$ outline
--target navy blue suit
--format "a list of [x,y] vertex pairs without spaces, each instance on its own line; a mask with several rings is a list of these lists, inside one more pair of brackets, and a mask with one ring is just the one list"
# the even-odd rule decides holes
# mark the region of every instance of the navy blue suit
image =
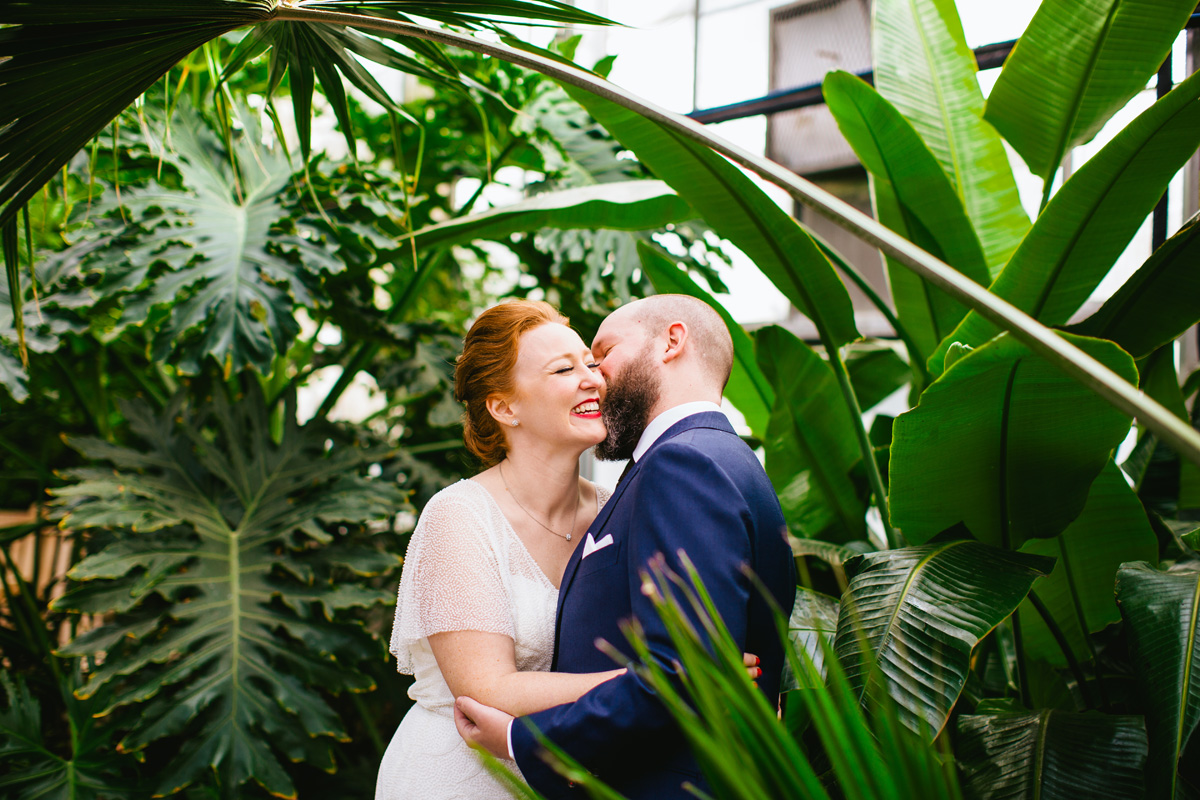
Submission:
[[[598,637],[606,640],[631,659],[633,654],[618,626],[620,621],[635,616],[645,629],[652,652],[662,665],[670,665],[676,653],[648,598],[642,594],[639,573],[657,553],[665,556],[667,566],[683,575],[676,551],[685,549],[739,646],[761,657],[763,673],[757,684],[773,701],[777,696],[784,655],[768,605],[743,572],[745,564],[762,580],[782,609],[791,610],[795,589],[794,563],[784,535],[785,525],[775,492],[752,450],[738,438],[723,413],[705,412],[687,417],[669,428],[630,469],[588,531],[596,542],[611,534],[613,543],[582,559],[583,546],[578,547],[567,565],[561,587],[557,613],[554,670],[565,672],[595,672],[614,668],[613,660],[594,646]],[[513,753],[529,784],[549,798],[574,797],[576,793],[539,756],[539,746],[526,720],[619,792],[633,800],[693,797],[680,788],[683,781],[706,785],[680,731],[646,685],[631,672],[597,687],[573,704],[561,705],[516,721],[512,730]]]

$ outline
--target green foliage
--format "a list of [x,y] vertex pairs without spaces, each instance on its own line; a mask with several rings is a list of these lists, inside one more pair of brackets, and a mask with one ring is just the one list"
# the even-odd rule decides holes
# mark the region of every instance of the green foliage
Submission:
[[1200,719],[1200,683],[1196,680],[1200,665],[1200,573],[1191,566],[1162,571],[1144,562],[1123,564],[1117,574],[1116,591],[1117,602],[1129,632],[1131,657],[1145,696],[1146,726],[1150,742],[1147,776],[1151,797],[1187,797],[1200,787],[1200,777],[1196,767],[1200,763],[1193,734]]
[[[684,677],[682,684],[653,657],[637,623],[626,626],[626,634],[639,658],[634,668],[663,701],[687,738],[710,785],[711,797],[727,800],[748,800],[767,797],[844,798],[850,800],[961,797],[953,768],[930,743],[903,725],[903,711],[881,693],[871,715],[864,712],[852,683],[819,635],[815,646],[824,653],[828,682],[805,650],[786,647],[790,668],[808,689],[787,694],[790,703],[803,704],[812,722],[812,734],[817,743],[811,750],[788,732],[776,711],[750,679],[742,665],[742,653],[720,618],[697,575],[685,560],[686,578],[653,564],[645,577],[647,589],[680,657]],[[562,774],[577,782],[591,797],[616,799],[617,795],[548,742]],[[780,639],[787,640],[787,621],[777,614]]]
[[[1002,268],[1029,229],[1029,220],[1020,203],[1013,174],[1001,138],[982,118],[984,103],[978,81],[974,54],[966,43],[954,0],[881,0],[872,6],[876,33],[873,38],[874,81],[879,92],[910,122],[946,173],[976,231],[992,277]],[[949,264],[963,270],[962,266],[951,260]]]
[[180,394],[158,415],[145,406],[129,405],[124,411],[143,448],[117,447],[95,439],[72,443],[91,459],[113,465],[81,468],[68,475],[76,482],[55,491],[65,510],[64,525],[110,531],[110,543],[74,566],[71,575],[79,584],[54,603],[58,607],[93,614],[116,613],[113,621],[75,639],[61,654],[102,659],[78,694],[85,699],[104,689],[112,694],[101,716],[136,704],[136,714],[119,747],[136,752],[167,736],[184,737],[177,751],[157,776],[156,794],[171,794],[213,772],[227,796],[252,779],[273,794],[291,796],[296,790],[279,757],[333,767],[332,740],[347,735],[324,692],[367,691],[373,683],[354,665],[380,646],[346,616],[350,610],[388,602],[391,593],[362,584],[362,578],[393,571],[400,559],[373,547],[363,525],[388,519],[404,502],[397,487],[358,474],[371,454],[353,446],[330,442],[331,431],[319,423],[300,428],[295,422],[294,398],[285,397],[283,433],[278,444],[271,441],[268,409],[253,380],[243,380],[243,396],[228,399],[219,385],[209,401],[193,406]]
[[846,564],[852,575],[839,620],[834,650],[857,697],[866,702],[874,697],[873,686],[882,685],[897,704],[900,719],[915,732],[941,730],[967,681],[972,648],[1015,610],[1036,578],[1049,573],[1052,563],[1045,557],[1016,553],[967,540],[956,540],[870,553]]
[[958,754],[966,795],[978,798],[1003,798],[1036,797],[1059,800],[1082,797],[1139,798],[1144,796],[1142,773],[1148,748],[1142,717],[1044,710],[1033,714],[1011,713],[960,717],[958,730],[959,744]]
[[[1091,484],[1127,432],[1130,420],[1005,334],[964,356],[924,392],[917,407],[896,418],[891,449],[890,480],[892,520],[912,543],[922,543],[960,521],[983,543],[1015,549],[1027,540],[1057,536],[1084,507]],[[1137,373],[1130,358],[1109,341],[1075,338],[1075,342],[1133,383]]]
[[[1076,171],[1046,207],[1001,274],[988,289],[1047,325],[1064,324],[1098,285],[1161,196],[1173,176],[1200,144],[1200,76],[1193,75],[1136,118],[1098,153]],[[949,343],[957,341],[976,347],[1000,331],[973,311],[944,342],[929,364],[932,371],[939,372],[941,357]]]
[[[978,239],[955,188],[914,128],[879,94],[859,78],[844,72],[831,72],[822,83],[826,101],[843,134],[871,176],[871,189],[875,215],[881,222],[982,285],[990,283],[988,266]],[[916,341],[921,351],[909,354],[912,359],[925,359],[965,316],[967,308],[890,258],[887,272],[897,315]]]
[[854,470],[861,460],[852,419],[841,402],[837,380],[828,363],[796,337],[778,326],[770,326],[756,333],[756,349],[759,369],[777,391],[764,443],[766,468],[779,496],[789,530],[796,536],[840,542],[864,538],[866,501],[864,487],[855,479]]
[[[1024,649],[1030,658],[1043,660],[1057,667],[1067,667],[1070,655],[1082,663],[1094,660],[1097,654],[1090,637],[1120,620],[1120,615],[1113,597],[1113,581],[1118,568],[1125,562],[1153,561],[1157,558],[1158,543],[1141,504],[1116,465],[1111,460],[1092,484],[1086,503],[1079,515],[1056,538],[1028,540],[1020,549],[1024,552],[1050,557],[1056,560],[1053,572],[1035,585],[1034,590],[1043,607],[1043,612],[1036,611],[1029,599],[1021,606],[1020,615]],[[1043,613],[1048,614],[1058,631],[1050,630]],[[1065,652],[1055,635],[1063,637],[1068,647]]]
[[1050,184],[1068,149],[1091,140],[1109,118],[1142,89],[1167,57],[1174,39],[1196,6],[1186,0],[1050,0],[1042,3],[1011,55],[987,102],[986,117],[1023,158],[1032,172]]
[[848,293],[824,254],[794,220],[735,167],[703,145],[684,138],[601,97],[573,89],[567,91],[662,180],[671,185],[717,233],[744,251],[796,306],[813,320],[824,339],[837,346],[858,338]]

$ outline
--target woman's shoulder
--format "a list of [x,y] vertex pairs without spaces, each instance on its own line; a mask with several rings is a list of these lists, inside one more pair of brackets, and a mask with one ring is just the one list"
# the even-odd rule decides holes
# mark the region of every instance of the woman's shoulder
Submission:
[[420,514],[420,520],[428,522],[449,517],[460,517],[464,515],[477,516],[484,510],[483,502],[486,498],[481,493],[484,489],[478,483],[469,479],[461,479],[435,493],[424,506]]

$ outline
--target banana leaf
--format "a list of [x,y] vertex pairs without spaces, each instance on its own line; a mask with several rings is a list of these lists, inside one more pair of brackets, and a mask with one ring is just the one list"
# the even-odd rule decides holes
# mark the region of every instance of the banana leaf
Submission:
[[[1129,419],[1005,334],[962,357],[924,392],[917,407],[899,416],[894,423],[890,463],[891,519],[911,543],[921,543],[962,521],[981,542],[1014,550],[1030,539],[1057,537],[1084,508],[1090,487],[1129,428]],[[1131,358],[1110,342],[1062,335],[1134,384],[1138,375]]]
[[1066,330],[1080,335],[1108,339],[1115,342],[1138,360],[1180,336],[1200,319],[1200,272],[1195,266],[1200,257],[1200,216],[1194,216],[1150,256],[1137,271],[1094,314]]
[[1200,720],[1200,572],[1183,565],[1164,572],[1144,562],[1123,564],[1117,574],[1116,599],[1129,636],[1131,658],[1146,706],[1146,724],[1150,745],[1150,753],[1147,765],[1147,783],[1151,797],[1174,798],[1193,796],[1200,790],[1200,746],[1193,735]]
[[800,659],[805,663],[811,663],[813,670],[798,675],[792,667],[790,659],[785,661],[780,687],[780,693],[824,686],[826,677],[825,656],[829,653],[837,627],[840,605],[837,599],[803,586],[798,586],[795,600],[787,625],[787,634],[790,645],[795,651],[805,654]]
[[1082,512],[1058,537],[1026,541],[1020,551],[1056,558],[1054,570],[1034,586],[1034,591],[1063,637],[1070,652],[1065,653],[1039,612],[1026,600],[1019,610],[1024,652],[1028,658],[1042,660],[1056,667],[1067,667],[1069,654],[1080,663],[1093,661],[1096,655],[1089,636],[1120,620],[1120,613],[1114,600],[1113,585],[1117,570],[1124,561],[1157,561],[1158,543],[1142,505],[1114,462],[1110,460],[1093,484]]
[[852,575],[838,623],[834,649],[857,696],[867,703],[873,686],[885,687],[906,726],[932,739],[942,729],[968,678],[972,648],[987,634],[1015,610],[1036,578],[1048,574],[1054,564],[1046,557],[1008,551],[969,540],[958,540],[870,553],[846,564]]
[[874,28],[873,41],[874,86],[911,124],[935,156],[956,191],[977,234],[986,257],[990,279],[998,273],[1029,229],[1030,222],[1020,202],[1012,169],[999,134],[982,119],[984,101],[977,77],[977,65],[973,51],[968,47],[954,0],[877,0],[873,5]]
[[566,91],[615,137],[631,150],[656,176],[670,185],[718,234],[742,250],[804,315],[813,321],[824,340],[836,347],[858,338],[849,294],[828,259],[797,222],[731,163],[705,145],[685,137],[606,98],[571,86],[565,86]]
[[[1115,262],[1162,195],[1172,177],[1200,145],[1200,72],[1183,82],[1139,116],[1085,164],[1058,191],[989,290],[1047,325],[1063,325],[1090,295]],[[955,341],[976,347],[1000,331],[973,311],[944,342],[929,362],[931,371],[939,374],[944,351]]]
[[[843,71],[828,73],[822,85],[827,103],[843,135],[871,176],[871,191],[876,217],[887,226],[984,287],[990,282],[989,269],[978,239],[954,187],[935,158],[913,128],[897,109],[861,79]],[[888,276],[897,315],[921,348],[915,359],[931,354],[967,313],[966,307],[889,257]]]
[[956,757],[963,777],[963,790],[968,797],[990,800],[1031,797],[1046,800],[1074,800],[1085,797],[1126,798],[1133,800],[1144,796],[1143,771],[1147,756],[1147,736],[1142,716],[1083,713],[1047,709],[1034,713],[1008,713],[959,717]]
[[789,530],[802,537],[838,542],[865,538],[866,491],[853,480],[852,472],[862,459],[850,415],[841,399],[836,377],[826,361],[792,334],[779,326],[770,326],[757,331],[755,340],[759,368],[777,393],[764,441],[766,470],[778,494]]
[[1045,0],[1041,4],[1006,63],[988,99],[984,116],[1019,153],[1033,173],[1049,184],[1068,150],[1092,139],[1108,119],[1144,88],[1170,52],[1173,41],[1196,6],[1189,0]]
[[770,414],[776,398],[774,389],[756,362],[754,341],[720,304],[659,250],[643,242],[638,242],[638,250],[643,268],[658,292],[684,294],[704,301],[720,314],[730,333],[734,350],[734,359],[731,374],[724,393],[742,414],[755,437],[762,441],[767,438]]
[[911,368],[891,347],[879,346],[874,347],[857,345],[847,350],[846,365],[856,396],[863,410],[868,410],[886,398],[909,381],[912,376]]

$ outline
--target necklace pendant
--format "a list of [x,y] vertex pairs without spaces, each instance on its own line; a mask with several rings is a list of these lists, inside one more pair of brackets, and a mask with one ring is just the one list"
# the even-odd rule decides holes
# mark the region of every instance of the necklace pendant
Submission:
[[567,541],[571,541],[573,537],[573,534],[569,533],[565,537]]

